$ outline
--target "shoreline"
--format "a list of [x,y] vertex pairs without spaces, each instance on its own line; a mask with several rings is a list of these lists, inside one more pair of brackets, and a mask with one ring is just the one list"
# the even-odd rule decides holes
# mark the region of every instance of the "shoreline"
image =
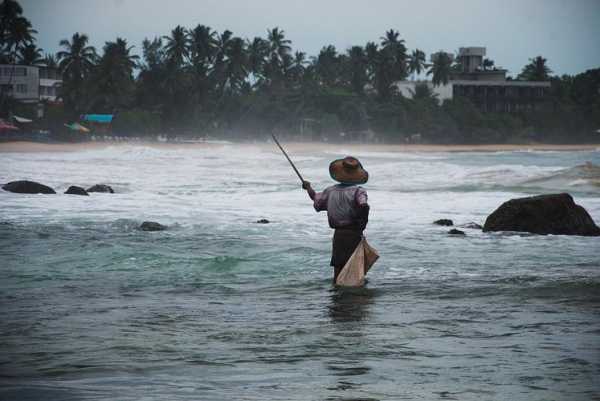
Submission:
[[[509,151],[591,151],[600,150],[600,144],[498,144],[464,145],[412,144],[373,144],[341,143],[337,144],[312,142],[291,142],[283,144],[286,148],[296,152],[324,151],[341,150],[356,151],[393,152],[492,152]],[[128,146],[143,146],[167,149],[200,149],[220,147],[232,145],[242,147],[258,147],[262,150],[275,150],[272,143],[263,142],[257,143],[232,143],[214,142],[182,143],[163,143],[147,141],[135,142],[93,142],[71,143],[46,143],[26,141],[12,141],[10,142],[0,142],[0,153],[43,153],[72,152],[92,150],[99,150],[111,147]]]

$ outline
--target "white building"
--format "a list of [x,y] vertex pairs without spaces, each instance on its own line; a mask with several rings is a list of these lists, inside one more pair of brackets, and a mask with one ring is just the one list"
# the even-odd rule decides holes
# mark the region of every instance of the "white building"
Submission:
[[39,76],[39,68],[32,66],[8,65],[0,65],[0,89],[3,95],[7,94],[18,100],[23,102],[34,103],[39,101],[39,87],[40,83]]
[[0,67],[0,89],[3,95],[7,94],[19,101],[27,103],[36,103],[42,100],[57,101],[57,92],[62,83],[60,75],[55,69],[45,67],[1,64]]

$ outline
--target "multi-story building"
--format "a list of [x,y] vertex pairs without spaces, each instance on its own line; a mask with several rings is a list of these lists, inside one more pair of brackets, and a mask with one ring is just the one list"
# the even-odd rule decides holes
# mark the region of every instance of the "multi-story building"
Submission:
[[21,102],[30,103],[37,103],[42,100],[56,101],[58,89],[62,83],[60,74],[57,70],[53,68],[33,66],[13,65],[5,65],[0,65],[0,90],[3,96],[6,94]]
[[40,67],[39,74],[40,79],[39,90],[40,100],[47,100],[56,103],[59,89],[62,84],[61,74],[56,68],[44,67]]
[[[507,70],[500,68],[484,68],[485,47],[461,47],[456,59],[459,70],[452,72],[449,77],[449,82],[444,85],[435,86],[430,82],[401,81],[396,83],[396,87],[403,96],[411,98],[415,90],[415,86],[419,84],[426,84],[436,96],[439,101],[456,98],[466,98],[483,112],[519,112],[540,111],[548,108],[548,97],[551,84],[547,82],[540,82],[511,80],[506,77]],[[434,60],[435,53],[431,59]]]
[[19,101],[30,103],[34,103],[40,101],[39,92],[40,81],[39,76],[39,68],[34,66],[8,65],[0,65],[0,90],[3,95],[8,95]]

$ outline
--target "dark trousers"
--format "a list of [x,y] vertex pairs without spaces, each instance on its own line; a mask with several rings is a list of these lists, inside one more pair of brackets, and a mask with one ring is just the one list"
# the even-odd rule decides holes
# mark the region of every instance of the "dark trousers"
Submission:
[[332,251],[331,264],[334,268],[334,283],[346,263],[350,258],[352,254],[362,239],[362,230],[352,229],[335,229],[333,238]]

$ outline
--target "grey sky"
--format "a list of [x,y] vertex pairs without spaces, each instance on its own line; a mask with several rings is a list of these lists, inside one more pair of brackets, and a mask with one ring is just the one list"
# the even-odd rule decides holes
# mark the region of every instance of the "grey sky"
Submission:
[[293,42],[293,47],[314,56],[325,44],[333,44],[341,51],[355,44],[363,45],[368,41],[377,41],[390,27],[399,31],[409,49],[420,48],[428,54],[437,50],[455,51],[462,46],[486,46],[488,57],[515,75],[533,56],[544,55],[555,73],[579,73],[587,69],[600,67],[600,0],[361,0],[305,0],[301,1],[263,0],[241,1],[221,0],[21,0],[25,16],[31,20],[38,33],[38,46],[49,52],[57,52],[59,39],[70,38],[75,31],[88,34],[93,45],[100,49],[105,42],[122,36],[139,51],[143,38],[165,35],[177,24],[190,28],[200,23],[221,31],[228,29],[243,37],[266,36],[267,28],[279,26]]

